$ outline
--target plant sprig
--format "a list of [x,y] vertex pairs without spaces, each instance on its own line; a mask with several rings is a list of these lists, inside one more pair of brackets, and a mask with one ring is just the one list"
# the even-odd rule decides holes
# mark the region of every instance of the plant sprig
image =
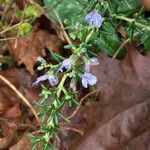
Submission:
[[[72,50],[72,54],[68,59],[51,52],[52,57],[57,61],[56,65],[48,62],[41,58],[39,60],[41,64],[37,69],[40,70],[48,70],[44,75],[40,76],[34,84],[35,84],[48,79],[52,87],[48,88],[42,85],[41,100],[37,103],[36,103],[40,110],[39,115],[43,121],[39,130],[39,134],[32,136],[34,146],[33,149],[37,149],[39,143],[41,144],[43,150],[51,150],[55,149],[54,140],[59,140],[59,134],[63,129],[60,124],[66,122],[70,123],[69,116],[64,115],[63,109],[66,105],[71,107],[78,105],[78,101],[75,96],[74,88],[78,93],[77,84],[81,81],[83,87],[87,88],[96,84],[97,80],[97,77],[91,73],[90,66],[99,64],[96,56],[103,52],[113,58],[123,59],[125,56],[125,50],[124,46],[129,42],[137,42],[146,51],[150,51],[150,16],[145,13],[144,7],[140,7],[140,0],[101,0],[65,0],[60,3],[60,0],[53,5],[53,7],[48,7],[47,4],[52,4],[53,0],[44,0],[46,11],[42,11],[37,7],[36,2],[33,4],[29,4],[23,10],[19,10],[15,4],[8,0],[2,0],[1,3],[2,8],[0,11],[1,18],[0,25],[0,36],[11,30],[14,35],[23,36],[29,35],[32,31],[35,19],[44,13],[51,11],[50,14],[52,17],[55,13],[55,20],[61,20],[64,24],[64,26],[69,26],[68,30],[68,34],[74,42],[67,45],[63,48]],[[20,20],[20,22],[16,24],[12,24],[13,20],[7,22],[6,15],[9,7],[13,13],[14,17]],[[125,37],[120,30],[122,27],[126,34]],[[57,6],[56,10],[53,14],[52,10]],[[58,17],[56,11],[59,14],[64,14]]]

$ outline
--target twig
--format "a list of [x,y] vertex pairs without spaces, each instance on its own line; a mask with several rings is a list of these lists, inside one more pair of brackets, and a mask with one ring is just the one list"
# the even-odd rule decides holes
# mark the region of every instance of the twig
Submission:
[[[79,103],[81,104],[79,105],[81,105],[86,98],[92,95],[97,92],[98,92],[98,89],[95,90],[87,94],[81,99]],[[69,119],[73,118],[77,113],[79,109],[81,106],[78,106],[75,110],[76,111],[72,111],[74,112],[67,118]]]
[[30,103],[23,95],[20,91],[18,91],[14,85],[4,77],[0,74],[0,79],[8,85],[21,99],[30,109],[34,115],[38,123],[40,123],[40,120],[36,112]]
[[[62,130],[67,130],[76,132],[80,134],[81,135],[83,135],[83,131],[81,131],[75,128],[69,127],[61,126]],[[38,135],[43,134],[43,132],[38,130],[39,131],[34,131],[30,134],[34,135]],[[50,137],[51,140],[53,137]]]
[[15,37],[9,37],[1,39],[0,40],[0,41],[4,41],[11,40],[15,40],[17,38]]
[[130,39],[129,38],[123,42],[114,54],[112,58],[115,59],[118,55],[119,53],[122,49],[129,41]]
[[[115,53],[112,58],[115,59],[124,46],[130,41],[130,38],[129,38],[125,40],[120,46]],[[137,36],[139,33],[138,32],[134,34],[133,37]]]
[[41,12],[43,14],[50,20],[52,19],[47,15],[45,11],[36,1],[32,0],[27,0],[29,3],[37,7]]
[[[61,20],[58,14],[54,8],[54,6],[52,9],[51,7],[51,11],[53,8],[60,24],[62,30],[65,38],[69,45],[70,44],[71,46],[72,43],[69,37],[66,32]],[[28,2],[31,2],[29,3],[34,4],[38,9],[39,7],[39,9],[41,12],[43,14],[54,24],[53,20],[49,17],[47,13],[44,9],[44,8],[39,5],[38,3],[33,0],[28,0]],[[56,4],[55,8],[60,2],[62,1],[60,1]]]
[[23,23],[21,22],[20,22],[16,24],[8,28],[7,28],[4,30],[0,32],[0,35],[3,34],[8,31],[17,27]]
[[55,13],[57,18],[58,18],[59,23],[63,31],[64,37],[65,35],[66,40],[68,43],[69,44],[70,44],[71,46],[72,42],[69,37],[65,30],[64,26],[56,10],[54,8],[54,13]]
[[63,130],[67,130],[76,132],[80,134],[81,135],[83,135],[83,131],[78,130],[78,129],[70,127],[63,127],[62,126]]
[[50,7],[45,7],[46,10],[45,13],[49,12],[56,8],[63,0],[59,0],[56,4],[49,8]]

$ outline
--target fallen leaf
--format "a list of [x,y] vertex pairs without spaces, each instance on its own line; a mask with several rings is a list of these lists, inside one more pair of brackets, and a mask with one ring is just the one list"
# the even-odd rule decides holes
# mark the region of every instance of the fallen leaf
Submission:
[[147,10],[149,11],[150,9],[150,0],[142,0],[142,2],[144,6],[146,9]]
[[25,1],[23,0],[24,1],[17,0],[13,0],[14,2],[20,10],[23,10],[25,3]]
[[[150,130],[150,115],[149,117],[150,109],[150,66],[149,68],[150,60],[150,56],[144,56],[137,51],[133,46],[128,46],[128,54],[124,60],[115,60],[106,56],[100,56],[100,65],[93,68],[92,73],[96,75],[98,78],[97,88],[99,89],[101,97],[99,101],[86,108],[85,109],[86,126],[84,132],[83,136],[79,136],[77,140],[69,146],[68,150],[92,150],[127,150],[128,148],[131,150],[139,149],[138,146],[140,147],[140,150],[149,150],[150,142],[147,138],[150,138],[149,132]],[[140,136],[148,137],[140,141]],[[143,134],[148,133],[145,135]]]
[[32,150],[32,145],[30,140],[28,136],[26,135],[24,136],[23,136],[19,142],[17,144],[10,148],[10,150]]
[[49,33],[43,30],[37,30],[32,33],[32,35],[25,37],[21,37],[16,40],[8,40],[6,45],[4,49],[8,50],[13,59],[17,62],[18,65],[24,64],[25,65],[27,70],[33,75],[34,73],[34,65],[35,65],[37,61],[37,57],[41,56],[42,57],[46,55],[45,48],[55,51],[56,53],[60,53],[60,49],[62,48],[62,42],[56,35],[52,34]]
[[150,141],[149,143],[150,139],[150,130],[145,131],[144,133],[137,136],[132,140],[131,139],[131,143],[129,140],[129,144],[126,146],[128,149],[135,150],[139,150],[137,149],[142,150],[149,150],[150,148]]
[[21,111],[18,104],[14,105],[13,107],[9,108],[7,112],[5,114],[6,119],[7,118],[14,119],[21,118]]
[[[34,130],[36,126],[34,125],[35,126],[31,125],[35,123],[35,122],[33,114],[29,111],[31,110],[27,107],[13,90],[1,80],[0,81],[0,105],[4,107],[0,107],[0,132],[1,130],[0,137],[0,149],[7,149],[18,142],[22,136],[26,133],[27,130]],[[19,69],[13,68],[5,71],[1,71],[0,74],[2,75],[12,83],[18,90],[19,91],[24,94],[25,97],[32,103],[33,100],[38,100],[39,98],[38,94],[39,96],[40,89],[38,88],[34,88],[33,90],[32,86],[33,80],[32,82],[32,77],[28,72],[23,69]]]

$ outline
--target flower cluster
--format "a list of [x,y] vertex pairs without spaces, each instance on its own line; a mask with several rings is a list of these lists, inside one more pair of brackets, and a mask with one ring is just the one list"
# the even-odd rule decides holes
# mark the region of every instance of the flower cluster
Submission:
[[[49,117],[46,121],[46,126],[43,127],[44,130],[49,132],[42,133],[44,134],[41,137],[42,141],[44,141],[49,144],[50,148],[47,149],[52,149],[53,145],[54,144],[50,143],[49,137],[55,137],[59,136],[57,134],[60,127],[59,125],[60,121],[66,121],[69,119],[65,117],[64,117],[62,112],[60,112],[62,108],[63,108],[65,104],[70,104],[68,105],[72,106],[72,104],[78,104],[75,98],[74,91],[76,91],[77,85],[76,87],[77,82],[81,79],[81,82],[84,88],[88,88],[90,86],[94,86],[97,82],[97,77],[90,72],[90,70],[91,66],[95,65],[99,65],[99,63],[98,59],[94,57],[92,58],[91,59],[88,53],[88,44],[91,39],[92,35],[94,32],[96,28],[100,28],[103,20],[101,15],[98,12],[94,11],[86,15],[85,19],[90,26],[92,26],[92,30],[91,28],[88,28],[92,31],[86,36],[84,41],[80,44],[76,46],[72,47],[71,47],[73,51],[72,55],[68,58],[64,59],[60,56],[54,55],[58,58],[59,58],[61,57],[58,64],[50,64],[46,62],[43,58],[39,57],[38,56],[38,60],[41,64],[38,68],[38,70],[47,69],[49,69],[45,74],[37,78],[33,85],[36,85],[43,81],[48,80],[51,86],[53,86],[48,89],[44,87],[43,86],[42,93],[43,99],[40,103],[39,107],[41,107],[41,111],[40,113],[43,120],[46,119],[43,117]],[[70,90],[65,84],[65,82],[67,78],[71,78],[70,85]],[[62,76],[61,80],[59,83],[58,73],[60,73],[61,71]],[[51,101],[51,102],[48,106],[47,104],[47,99],[48,101],[50,97]],[[58,83],[58,87],[52,87],[57,85]],[[77,63],[80,62],[80,64]],[[38,140],[37,143],[39,142]]]
[[[82,84],[85,88],[89,87],[87,86],[90,85],[92,86],[96,84],[97,82],[97,77],[91,74],[90,71],[90,66],[93,65],[99,65],[99,63],[98,59],[94,57],[94,58],[89,59],[87,63],[85,65],[85,72],[82,76]],[[59,81],[58,77],[52,74],[48,74],[48,73],[46,74],[41,76],[37,78],[36,82],[33,83],[33,85],[36,85],[42,81],[49,80],[49,81],[51,85],[52,86],[53,86],[57,85]],[[62,63],[60,68],[59,71],[62,72],[65,70],[68,71],[70,71],[72,67],[72,61],[69,59],[65,59]]]
[[[99,63],[98,59],[94,57],[95,58],[90,58],[86,64],[85,63],[84,74],[80,77],[82,77],[82,85],[86,88],[90,85],[92,86],[96,84],[97,82],[97,77],[94,75],[90,73],[90,66],[93,65],[99,65]],[[94,11],[89,13],[88,13],[85,18],[85,19],[90,26],[93,26],[99,28],[101,27],[103,20],[102,16],[96,11]],[[52,74],[47,73],[47,74],[41,76],[37,78],[36,82],[33,83],[33,85],[37,85],[39,82],[44,81],[48,79],[51,85],[52,86],[53,86],[57,85],[59,81],[58,77]],[[60,67],[59,70],[61,72],[67,71],[67,72],[71,70],[73,66],[73,60],[71,60],[71,56],[70,58],[66,59],[62,62]],[[46,63],[45,62],[45,60],[43,59],[44,58],[38,57],[38,61]],[[84,48],[81,49],[82,52],[85,52],[88,51]]]
[[[40,136],[37,138],[36,136],[34,143],[38,143],[43,144],[43,148],[46,149],[53,150],[53,142],[55,139],[59,139],[58,132],[61,132],[61,125],[70,118],[65,115],[63,110],[69,106],[73,106],[79,103],[75,100],[79,96],[74,94],[78,93],[81,94],[78,90],[77,82],[81,82],[84,88],[87,88],[96,84],[98,80],[96,75],[93,74],[91,70],[92,66],[99,65],[99,60],[94,56],[98,53],[98,49],[105,52],[111,57],[115,58],[117,57],[123,58],[125,55],[123,48],[124,45],[121,44],[123,40],[120,36],[120,25],[124,29],[127,34],[127,40],[131,41],[138,40],[143,46],[145,50],[150,50],[149,41],[149,32],[150,25],[148,17],[150,16],[145,16],[143,7],[138,7],[139,3],[135,0],[131,1],[131,7],[127,7],[128,4],[124,3],[116,3],[116,1],[96,0],[87,0],[83,2],[79,0],[83,5],[82,9],[81,7],[82,12],[80,16],[75,18],[79,19],[77,20],[71,19],[71,22],[69,24],[69,20],[63,22],[68,24],[67,28],[69,32],[68,36],[69,35],[75,42],[63,47],[72,51],[71,57],[65,59],[61,56],[56,55],[52,53],[52,57],[59,63],[57,64],[49,64],[42,58],[37,59],[42,63],[37,70],[48,69],[47,73],[37,78],[37,79],[34,85],[36,85],[42,81],[48,80],[53,87],[47,88],[44,86],[42,86],[42,94],[41,92],[42,99],[39,104],[40,110],[39,114],[43,121]],[[82,13],[87,12],[85,18],[81,18],[83,14]],[[68,81],[70,81],[70,87],[68,87]],[[90,11],[94,8],[98,10]],[[60,82],[58,78],[60,72]],[[139,12],[137,8],[140,8]],[[96,50],[93,48],[96,47]]]
[[[99,63],[98,59],[94,57],[94,58],[89,59],[89,60],[85,65],[85,72],[82,76],[82,84],[85,88],[89,87],[87,86],[90,85],[92,86],[96,84],[97,82],[97,77],[94,75],[90,73],[90,69],[91,65],[99,65]],[[96,11],[91,11],[93,12],[88,13],[85,18],[85,19],[89,25],[95,27],[100,28],[102,24],[103,20],[102,16]]]
[[[48,79],[51,85],[52,86],[53,86],[57,85],[59,81],[58,77],[53,74],[49,73],[46,73],[46,74],[39,77],[37,79],[33,84],[33,85],[37,85],[38,84],[42,81],[44,81]],[[72,66],[72,61],[69,59],[65,59],[62,63],[60,68],[59,71],[62,72],[65,70],[66,71],[67,71],[71,70]],[[39,57],[36,59],[41,62],[45,62],[45,60],[43,58]]]

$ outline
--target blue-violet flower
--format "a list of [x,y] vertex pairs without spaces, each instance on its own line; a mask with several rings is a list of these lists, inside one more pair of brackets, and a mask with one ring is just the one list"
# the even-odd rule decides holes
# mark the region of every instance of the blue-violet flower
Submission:
[[70,59],[65,59],[62,63],[60,68],[59,71],[62,72],[65,70],[67,71],[71,70],[72,66],[72,63]]
[[85,72],[90,72],[90,66],[93,65],[99,65],[99,60],[95,57],[92,58],[91,57],[85,65]]
[[33,84],[33,86],[38,84],[42,81],[44,81],[48,79],[51,85],[54,86],[58,84],[59,80],[57,76],[45,74],[46,75],[43,75],[37,78],[37,79]]
[[85,19],[90,26],[93,26],[99,28],[101,27],[103,20],[103,18],[98,12],[94,11],[89,13],[88,13],[85,18]]
[[97,77],[94,75],[93,75],[90,73],[85,72],[82,77],[82,85],[86,88],[89,86],[87,85],[91,85],[92,86],[96,84],[97,82]]
[[48,79],[51,85],[54,86],[58,84],[59,80],[57,76],[51,75],[50,75]]

